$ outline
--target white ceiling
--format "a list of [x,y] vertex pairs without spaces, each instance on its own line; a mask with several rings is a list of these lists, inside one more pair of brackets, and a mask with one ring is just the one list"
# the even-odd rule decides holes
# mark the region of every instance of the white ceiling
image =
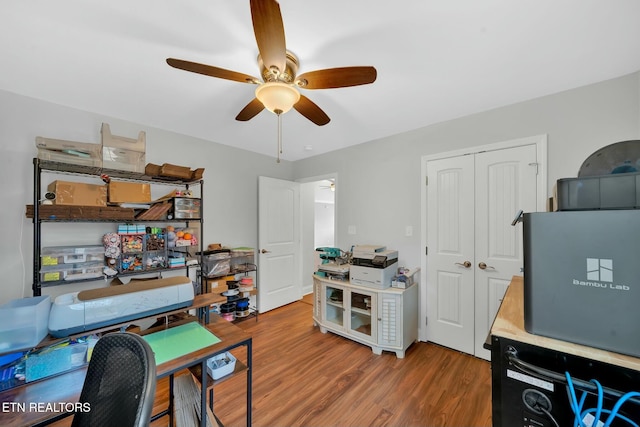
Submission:
[[[300,73],[319,69],[355,65],[375,65],[379,77],[373,85],[302,92],[330,115],[331,123],[319,128],[293,110],[283,116],[284,159],[295,160],[357,144],[485,110],[640,71],[640,0],[280,0],[288,48],[300,58]],[[254,97],[255,86],[191,73],[169,67],[164,60],[171,57],[208,64],[259,77],[256,46],[248,0],[93,0],[3,0],[0,15],[0,89],[145,125],[168,130],[269,155],[276,156],[277,118],[266,110],[248,122],[237,122],[234,117]]]

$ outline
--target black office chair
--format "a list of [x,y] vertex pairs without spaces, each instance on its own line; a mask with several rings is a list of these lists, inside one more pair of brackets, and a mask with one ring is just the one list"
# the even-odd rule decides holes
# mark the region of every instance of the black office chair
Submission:
[[86,411],[76,411],[71,427],[140,427],[149,425],[155,395],[156,381],[156,368],[154,355],[148,343],[138,335],[124,332],[108,334],[98,340],[93,350],[79,401],[86,407]]

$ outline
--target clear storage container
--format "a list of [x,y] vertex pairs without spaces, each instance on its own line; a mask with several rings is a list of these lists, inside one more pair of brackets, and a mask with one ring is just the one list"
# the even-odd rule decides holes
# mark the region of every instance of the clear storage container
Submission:
[[37,297],[23,298],[13,300],[0,306],[0,353],[5,353],[16,351],[29,349],[37,345],[48,333],[48,321],[51,301],[49,296],[39,296]]
[[99,278],[103,276],[104,261],[91,261],[91,262],[68,264],[64,264],[44,266],[40,269],[40,278],[41,282],[71,281],[95,278]]
[[28,355],[25,364],[25,372],[26,382],[31,382],[39,379],[58,374],[83,365],[86,363],[87,343],[77,343],[73,344],[66,344],[43,349],[35,353]]
[[203,254],[203,269],[205,276],[210,277],[222,276],[230,273],[231,269],[231,262],[230,250],[220,250],[204,251]]
[[104,259],[104,247],[101,245],[94,245],[81,247],[73,246],[65,246],[43,247],[41,253],[41,266],[47,266],[65,264],[71,264],[105,260]]
[[173,211],[175,219],[197,219],[201,218],[201,200],[194,198],[181,198],[177,197],[173,199]]

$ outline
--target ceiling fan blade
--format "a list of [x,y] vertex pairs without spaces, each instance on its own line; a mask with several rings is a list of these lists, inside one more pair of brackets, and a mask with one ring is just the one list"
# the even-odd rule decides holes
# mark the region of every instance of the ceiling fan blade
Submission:
[[240,82],[247,83],[259,84],[260,80],[255,77],[249,75],[212,66],[193,62],[172,58],[167,58],[166,60],[167,64],[175,68],[200,74],[213,77]]
[[241,121],[248,121],[254,117],[264,109],[264,105],[258,99],[254,98],[251,102],[244,107],[236,117],[236,120]]
[[259,52],[265,66],[268,70],[275,66],[279,72],[284,72],[286,65],[286,45],[283,20],[278,2],[274,0],[251,0],[250,2],[253,26]]
[[307,89],[320,89],[337,88],[361,85],[373,83],[376,80],[377,72],[375,68],[370,66],[356,66],[354,67],[345,67],[326,69],[308,72],[301,75],[296,79],[296,83],[299,87]]
[[309,99],[302,94],[299,101],[292,107],[308,119],[317,125],[320,126],[326,125],[330,120],[327,114],[319,107]]

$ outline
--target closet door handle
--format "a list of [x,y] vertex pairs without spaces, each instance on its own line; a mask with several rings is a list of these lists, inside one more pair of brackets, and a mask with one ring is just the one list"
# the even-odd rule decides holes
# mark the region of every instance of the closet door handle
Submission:
[[262,249],[261,252],[263,254],[270,253],[271,251],[264,249]]
[[458,265],[462,266],[466,268],[470,268],[472,264],[471,263],[470,261],[465,261],[462,263],[456,262],[455,265]]
[[489,266],[485,263],[484,262],[480,262],[478,265],[479,268],[483,270],[487,269],[491,269],[495,270],[496,269],[492,266]]

